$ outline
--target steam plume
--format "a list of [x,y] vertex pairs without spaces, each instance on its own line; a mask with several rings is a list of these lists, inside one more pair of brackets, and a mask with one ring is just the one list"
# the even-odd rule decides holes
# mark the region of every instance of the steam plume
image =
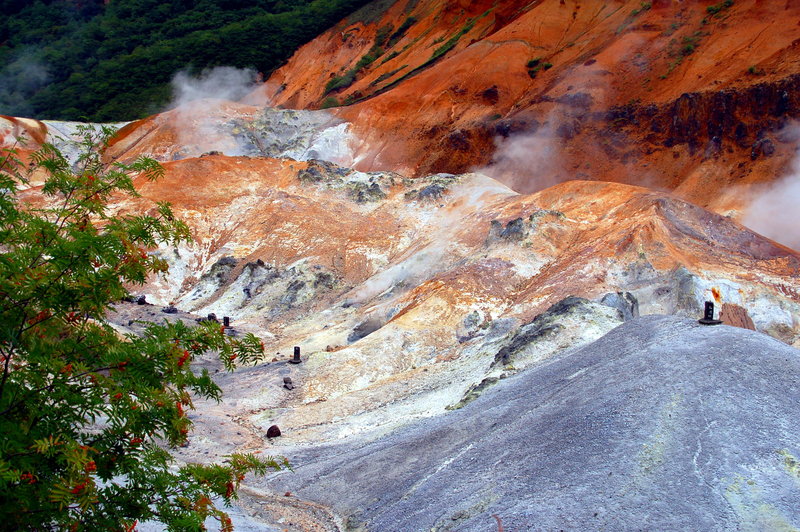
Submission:
[[347,124],[335,119],[326,111],[271,110],[265,107],[257,113],[253,108],[268,106],[264,85],[256,71],[227,67],[219,67],[204,71],[197,78],[183,72],[177,74],[172,81],[174,96],[171,104],[172,110],[162,116],[174,127],[180,151],[172,156],[176,158],[198,156],[205,152],[218,151],[230,156],[258,154],[273,157],[287,157],[299,160],[319,158],[350,167],[353,161],[350,145],[351,135]]
[[749,204],[741,222],[755,231],[793,249],[800,251],[800,211],[797,207],[800,202],[800,149],[792,162],[789,174],[767,188]]
[[558,183],[558,174],[562,172],[559,153],[560,149],[559,140],[553,127],[549,123],[533,132],[524,132],[504,138],[499,136],[495,138],[496,150],[490,163],[486,166],[475,171],[493,178],[507,185],[517,192],[530,193],[542,190]]
[[231,137],[221,131],[223,107],[237,101],[252,92],[258,82],[258,74],[253,70],[228,67],[217,67],[203,71],[197,78],[185,72],[180,72],[172,79],[173,97],[169,107],[174,109],[169,115],[177,130],[179,144],[183,146],[193,155],[214,150],[230,155],[243,155],[241,149]]
[[49,81],[50,76],[46,67],[36,56],[36,52],[32,49],[25,49],[12,61],[0,69],[0,113],[10,115],[22,117],[32,117],[33,109],[29,103],[29,99],[35,92]]
[[216,68],[203,70],[199,76],[195,78],[186,72],[178,72],[172,80],[173,92],[173,99],[170,107],[181,107],[202,99],[214,99],[232,101],[238,101],[250,93],[256,86],[258,74],[250,69],[239,69],[232,67],[214,67]]
[[427,237],[422,247],[408,250],[405,258],[370,278],[357,288],[349,299],[356,303],[363,303],[399,285],[418,285],[447,268],[450,260],[448,251],[459,248],[459,233],[474,223],[473,217],[491,203],[515,193],[509,188],[484,176],[472,174],[464,177],[464,182],[452,187],[448,193],[451,197],[443,201],[448,204],[437,209],[428,210],[429,216],[421,227]]

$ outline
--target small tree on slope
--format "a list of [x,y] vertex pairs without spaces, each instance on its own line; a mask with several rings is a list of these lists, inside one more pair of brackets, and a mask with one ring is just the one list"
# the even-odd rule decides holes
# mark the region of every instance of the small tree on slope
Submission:
[[[167,263],[147,252],[161,242],[175,243],[189,239],[188,226],[175,219],[168,205],[160,203],[151,215],[107,216],[107,204],[112,194],[136,195],[131,175],[157,179],[164,171],[155,161],[143,158],[130,165],[104,165],[97,151],[110,131],[99,136],[84,132],[83,151],[74,171],[59,151],[49,144],[33,154],[30,165],[24,166],[10,149],[0,159],[0,440],[0,512],[3,529],[133,530],[138,520],[158,520],[173,530],[200,530],[208,516],[219,520],[223,529],[231,529],[227,515],[212,502],[212,498],[229,502],[247,472],[260,474],[289,465],[284,461],[234,453],[223,465],[187,465],[175,468],[169,450],[184,441],[192,424],[185,414],[192,406],[192,396],[219,399],[220,391],[205,370],[199,374],[189,369],[193,358],[208,350],[216,350],[228,371],[236,364],[258,361],[264,348],[253,334],[234,340],[213,324],[190,327],[181,323],[148,326],[143,336],[120,336],[105,319],[111,304],[127,295],[126,285],[143,283],[149,274],[166,272]],[[45,171],[42,207],[21,202],[18,191],[32,171]]]

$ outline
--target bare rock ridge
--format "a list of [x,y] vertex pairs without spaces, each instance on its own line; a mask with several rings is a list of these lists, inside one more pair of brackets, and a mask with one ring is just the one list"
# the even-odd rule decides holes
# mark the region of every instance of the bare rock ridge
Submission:
[[625,323],[599,340],[494,386],[460,410],[415,423],[377,440],[310,448],[289,455],[297,471],[268,480],[269,487],[330,505],[345,517],[348,529],[391,530],[495,530],[494,514],[509,530],[686,529],[722,530],[733,529],[786,530],[798,527],[800,437],[790,421],[800,415],[796,377],[800,371],[800,352],[762,335],[730,327],[704,327],[693,321],[667,316],[646,316]]

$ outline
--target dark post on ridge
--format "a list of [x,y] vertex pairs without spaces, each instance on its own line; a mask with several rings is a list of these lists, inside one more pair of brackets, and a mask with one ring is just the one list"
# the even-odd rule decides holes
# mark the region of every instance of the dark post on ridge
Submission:
[[223,319],[223,324],[225,327],[229,327],[230,325],[230,319],[228,316],[224,316]]
[[698,320],[700,324],[707,325],[717,325],[722,323],[722,321],[714,319],[714,303],[706,300],[705,304],[704,315],[702,319]]
[[301,363],[300,352],[300,347],[295,345],[294,350],[294,357],[290,360],[289,361],[290,363],[297,364]]

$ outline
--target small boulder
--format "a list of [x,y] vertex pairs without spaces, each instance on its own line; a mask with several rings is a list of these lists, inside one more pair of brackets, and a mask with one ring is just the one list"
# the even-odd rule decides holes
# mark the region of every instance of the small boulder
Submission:
[[612,292],[604,295],[600,301],[601,304],[612,308],[616,308],[620,313],[620,317],[625,321],[626,321],[639,317],[639,306],[638,301],[634,295],[629,292]]
[[179,311],[178,310],[177,308],[171,305],[161,308],[161,312],[169,314],[175,314]]
[[526,235],[526,231],[525,224],[522,218],[517,218],[508,222],[505,227],[500,233],[500,237],[511,240],[522,240]]
[[419,191],[418,196],[419,199],[440,199],[446,190],[444,187],[439,184],[432,184],[425,187]]
[[353,343],[365,337],[381,328],[384,322],[376,317],[369,317],[357,325],[348,336],[347,339],[348,343]]
[[729,303],[723,303],[720,310],[719,317],[720,320],[727,325],[756,331],[756,328],[746,309],[738,305]]
[[281,436],[281,432],[278,426],[277,425],[273,425],[268,428],[266,436],[271,439],[272,438],[280,437]]
[[292,380],[290,377],[284,377],[283,382],[283,387],[289,390],[291,390],[294,388]]

